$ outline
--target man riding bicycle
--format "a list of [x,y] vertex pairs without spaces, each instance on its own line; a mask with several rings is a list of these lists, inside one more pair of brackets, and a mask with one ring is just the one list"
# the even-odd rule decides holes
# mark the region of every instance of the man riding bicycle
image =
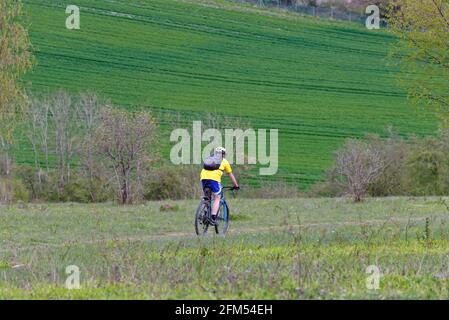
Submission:
[[218,212],[221,198],[222,194],[222,190],[221,179],[224,171],[228,174],[236,190],[239,186],[234,175],[233,176],[231,165],[225,158],[226,153],[226,149],[222,147],[216,147],[213,158],[212,156],[210,162],[216,162],[216,167],[213,164],[208,167],[206,163],[208,159],[206,159],[205,163],[205,167],[201,172],[200,179],[201,179],[203,191],[207,188],[211,190],[214,196],[214,199],[211,212],[213,221],[215,220]]

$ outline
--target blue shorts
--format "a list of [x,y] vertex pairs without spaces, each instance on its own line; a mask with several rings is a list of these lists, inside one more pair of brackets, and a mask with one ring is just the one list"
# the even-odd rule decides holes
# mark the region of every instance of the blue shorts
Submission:
[[203,190],[204,191],[206,187],[210,188],[213,194],[214,193],[216,195],[221,195],[222,189],[222,185],[218,182],[214,180],[204,179],[206,180],[201,180],[202,184]]

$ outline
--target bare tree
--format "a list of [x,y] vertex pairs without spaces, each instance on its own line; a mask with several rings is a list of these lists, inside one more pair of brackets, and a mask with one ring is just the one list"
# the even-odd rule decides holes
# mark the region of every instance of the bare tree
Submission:
[[39,99],[34,97],[32,98],[28,107],[25,113],[25,118],[27,121],[26,135],[32,146],[34,156],[35,168],[38,173],[40,182],[41,170],[41,156],[43,153],[44,157],[45,167],[48,173],[49,167],[49,148],[48,144],[49,140],[49,113],[50,103],[48,98]]
[[11,147],[7,140],[2,137],[0,137],[0,176],[5,175],[5,176],[9,176],[11,172],[12,161],[9,155]]
[[58,169],[59,169],[59,187],[61,188],[68,182],[70,175],[70,166],[72,158],[75,154],[77,145],[75,143],[79,141],[77,134],[79,124],[76,113],[76,109],[73,106],[71,98],[67,92],[60,90],[52,97],[49,110],[52,117],[51,119],[54,126],[55,134],[55,145]]
[[32,146],[34,156],[34,160],[35,166],[36,171],[40,170],[39,153],[37,127],[38,127],[39,107],[38,101],[33,99],[26,112],[26,118],[28,127],[26,131],[26,135]]
[[131,113],[111,107],[106,107],[101,109],[100,113],[99,124],[96,130],[94,137],[96,152],[101,158],[104,165],[112,168],[117,180],[117,185],[120,196],[120,200],[122,204],[130,204],[134,201],[133,194],[133,184],[146,168],[151,160],[151,152],[154,152],[154,144],[156,140],[156,123],[148,112],[143,112]]
[[77,107],[83,129],[84,135],[80,151],[81,160],[87,171],[88,179],[92,183],[96,172],[95,168],[93,139],[95,128],[98,123],[99,111],[101,107],[101,104],[97,95],[92,92],[80,93],[80,99]]
[[341,149],[336,152],[335,159],[334,174],[338,177],[341,184],[353,198],[356,203],[362,201],[366,193],[368,186],[382,171],[386,165],[384,160],[378,149],[373,147],[372,145],[355,139],[349,139]]

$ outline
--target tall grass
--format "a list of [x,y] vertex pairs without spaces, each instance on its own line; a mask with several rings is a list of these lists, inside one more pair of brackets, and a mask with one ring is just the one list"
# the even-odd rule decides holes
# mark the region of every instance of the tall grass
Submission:
[[[448,298],[447,282],[449,262],[447,258],[447,211],[438,198],[389,198],[383,199],[371,199],[361,205],[340,199],[230,200],[233,216],[246,218],[231,220],[231,230],[226,238],[213,236],[199,238],[193,235],[193,213],[197,202],[189,201],[175,202],[181,209],[177,212],[159,212],[160,203],[127,207],[115,207],[111,205],[41,205],[0,207],[2,241],[0,253],[0,298],[71,298],[204,299],[271,299],[410,298]],[[65,267],[76,264],[81,270],[81,290],[66,290]],[[381,271],[380,290],[369,290],[366,286],[366,267],[376,265]]]

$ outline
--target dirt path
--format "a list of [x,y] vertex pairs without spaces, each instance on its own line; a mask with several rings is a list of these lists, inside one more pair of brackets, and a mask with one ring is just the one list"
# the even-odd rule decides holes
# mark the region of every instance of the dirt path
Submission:
[[[196,239],[197,237],[193,232],[170,232],[146,236],[132,236],[96,239],[90,240],[70,241],[61,243],[47,244],[10,248],[4,248],[0,249],[0,253],[14,252],[18,252],[30,250],[35,251],[43,251],[57,248],[61,248],[80,245],[91,245],[105,243],[109,241],[127,242],[151,241],[177,239]],[[417,218],[400,218],[378,219],[359,221],[329,222],[317,223],[309,223],[292,225],[246,228],[230,229],[228,235],[233,235],[270,232],[294,230],[304,228],[328,227],[347,226],[360,226],[377,225],[393,223],[411,223],[423,221],[427,217],[419,217]]]

